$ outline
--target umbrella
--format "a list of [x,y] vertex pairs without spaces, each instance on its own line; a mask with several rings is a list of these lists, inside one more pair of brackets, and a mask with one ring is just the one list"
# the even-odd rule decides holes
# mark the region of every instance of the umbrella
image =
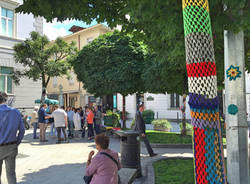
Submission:
[[[59,101],[58,100],[50,99],[46,98],[45,101],[46,104],[51,105],[59,104]],[[40,104],[41,103],[41,99],[37,99],[36,98],[35,103]]]

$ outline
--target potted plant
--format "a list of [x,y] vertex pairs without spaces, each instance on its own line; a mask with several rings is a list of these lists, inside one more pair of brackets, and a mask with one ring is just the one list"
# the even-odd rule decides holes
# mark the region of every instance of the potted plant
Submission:
[[120,115],[117,113],[113,112],[111,110],[107,111],[107,112],[104,117],[104,125],[108,126],[117,127],[121,127],[119,120],[120,120]]
[[167,120],[154,120],[153,119],[152,124],[154,128],[154,130],[163,131],[168,131],[168,132],[170,131],[172,127],[169,121]]
[[[186,124],[186,134],[188,135],[192,135],[192,132],[193,128],[191,124],[187,123]],[[181,122],[179,126],[180,126],[181,133],[182,131],[182,123]]]

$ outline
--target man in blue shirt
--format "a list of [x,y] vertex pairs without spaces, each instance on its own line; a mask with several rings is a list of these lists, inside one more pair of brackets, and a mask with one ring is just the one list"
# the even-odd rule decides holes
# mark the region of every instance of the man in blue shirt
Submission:
[[10,107],[3,103],[5,103],[7,99],[7,95],[5,93],[1,92],[0,93],[0,184],[1,182],[1,174],[3,161],[5,161],[6,168],[7,178],[9,184],[16,184],[15,162],[17,153],[18,153],[18,146],[21,142],[23,138],[25,132],[24,125],[22,120],[21,113],[16,109]]
[[47,120],[49,117],[46,112],[47,104],[43,104],[40,108],[38,112],[38,119],[40,131],[40,142],[45,142],[49,141],[45,139],[45,135],[47,126],[47,121],[49,120]]
[[74,107],[72,110],[72,107],[68,107],[67,113],[68,121],[68,128],[69,134],[68,132],[68,137],[73,138],[74,136],[73,137],[74,133],[74,124],[73,120],[74,112]]

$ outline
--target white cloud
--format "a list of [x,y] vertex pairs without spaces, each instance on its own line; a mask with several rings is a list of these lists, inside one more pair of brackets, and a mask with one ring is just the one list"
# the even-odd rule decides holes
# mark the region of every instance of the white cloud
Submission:
[[72,20],[67,20],[61,23],[62,22],[58,22],[55,20],[53,20],[52,23],[44,21],[44,33],[50,40],[54,40],[58,37],[62,37],[67,35],[68,34],[66,29],[64,27],[58,28],[54,27],[59,24],[64,24],[66,25],[74,21]]

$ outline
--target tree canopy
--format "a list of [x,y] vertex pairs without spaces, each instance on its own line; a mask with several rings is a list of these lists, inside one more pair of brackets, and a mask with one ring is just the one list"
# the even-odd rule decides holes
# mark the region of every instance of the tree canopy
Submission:
[[85,88],[88,92],[93,94],[97,96],[101,96],[119,93],[125,96],[138,92],[144,92],[144,87],[143,82],[141,78],[142,71],[145,61],[146,49],[144,45],[133,41],[131,36],[127,35],[121,35],[118,31],[114,31],[116,32],[106,34],[99,37],[86,46],[80,51],[78,56],[72,62],[73,67],[79,81],[83,82]]
[[51,44],[46,36],[42,36],[35,32],[31,32],[30,37],[23,42],[18,44],[14,46],[14,52],[15,62],[20,64],[24,66],[24,70],[18,70],[13,72],[13,78],[16,84],[19,84],[20,77],[27,77],[35,81],[42,80],[42,87],[46,88],[48,84],[51,77],[60,76],[66,74],[71,67],[68,61],[69,61],[76,52],[76,48],[74,47],[75,43],[68,44],[60,38],[58,38]]
[[[59,21],[70,19],[78,19],[89,23],[94,20],[98,22],[106,22],[111,27],[118,25],[122,25],[123,31],[127,33],[131,33],[138,40],[143,40],[155,54],[156,59],[153,60],[158,63],[150,63],[145,75],[143,76],[148,77],[147,83],[151,84],[154,91],[158,92],[173,91],[172,89],[177,89],[175,84],[184,84],[187,77],[179,75],[185,73],[185,58],[184,35],[182,8],[182,4],[181,0],[177,1],[169,0],[163,1],[143,0],[145,1],[131,0],[124,0],[126,1],[116,0],[91,1],[85,0],[78,1],[70,0],[24,0],[24,4],[17,8],[17,12],[31,13],[43,16],[50,22],[55,18]],[[250,50],[250,1],[242,0],[214,0],[209,2],[213,34],[214,38],[215,54],[217,67],[218,87],[223,89],[224,71],[224,50],[223,31],[226,29],[236,32],[241,30],[245,31],[246,70],[250,71],[249,56],[246,55]],[[178,90],[175,91],[180,94],[186,90]],[[171,68],[171,74],[165,70]],[[174,83],[169,84],[172,80],[170,79],[175,79]],[[166,83],[171,87],[171,88],[166,87]],[[152,80],[154,79],[161,79],[160,81]],[[176,74],[174,78],[170,75]],[[156,74],[151,72],[157,71]],[[242,14],[238,13],[242,10]]]

